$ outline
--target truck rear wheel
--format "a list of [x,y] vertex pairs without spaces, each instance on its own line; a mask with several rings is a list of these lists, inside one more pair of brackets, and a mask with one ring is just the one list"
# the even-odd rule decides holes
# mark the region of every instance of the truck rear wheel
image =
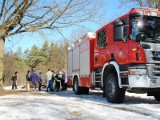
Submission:
[[81,88],[79,86],[78,82],[78,78],[76,76],[74,79],[73,88],[74,92],[76,95],[81,94]]
[[160,101],[160,92],[155,92],[154,95],[155,100]]
[[105,91],[106,99],[110,102],[115,103],[119,103],[123,102],[125,95],[125,89],[119,88],[118,81],[118,80],[115,74],[111,73],[107,76],[107,77],[105,81],[105,89],[104,87]]

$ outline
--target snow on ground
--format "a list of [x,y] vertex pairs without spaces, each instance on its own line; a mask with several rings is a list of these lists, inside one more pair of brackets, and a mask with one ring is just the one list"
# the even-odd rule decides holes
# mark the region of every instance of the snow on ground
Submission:
[[[43,120],[129,120],[127,119],[134,120],[159,120],[160,118],[160,102],[155,101],[153,97],[149,97],[144,94],[135,94],[127,93],[124,103],[120,104],[114,104],[107,102],[105,98],[102,97],[101,92],[97,91],[92,91],[87,95],[74,95],[73,91],[69,90],[65,91],[54,92],[50,92],[48,93],[44,91],[36,92],[24,92],[26,91],[19,88],[17,90],[21,90],[21,94],[0,96],[0,120],[21,120],[25,119],[30,120],[30,119]],[[10,87],[5,87],[5,89],[9,90],[12,88]]]

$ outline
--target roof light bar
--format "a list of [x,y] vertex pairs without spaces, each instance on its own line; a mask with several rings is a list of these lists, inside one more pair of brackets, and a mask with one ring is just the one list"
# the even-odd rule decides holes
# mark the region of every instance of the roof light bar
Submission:
[[158,9],[146,7],[140,7],[136,6],[131,9],[132,10],[153,10],[158,11]]

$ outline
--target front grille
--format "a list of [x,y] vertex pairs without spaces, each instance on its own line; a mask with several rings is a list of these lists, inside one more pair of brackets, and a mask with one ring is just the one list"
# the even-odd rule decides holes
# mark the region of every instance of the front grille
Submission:
[[160,77],[160,44],[156,43],[145,43],[146,45],[150,46],[150,49],[144,49],[146,55],[147,63],[147,64],[151,64],[149,66],[150,69],[149,73],[150,71],[149,75],[153,77],[156,76],[156,77]]
[[154,57],[153,56],[153,60],[156,61],[160,61],[160,58]]
[[160,76],[160,64],[155,64],[154,71],[155,76]]
[[[152,51],[152,60],[155,65],[154,68],[154,75],[156,76],[160,76],[160,62],[159,64],[160,60],[160,51]],[[157,62],[158,62],[158,63],[157,64]]]

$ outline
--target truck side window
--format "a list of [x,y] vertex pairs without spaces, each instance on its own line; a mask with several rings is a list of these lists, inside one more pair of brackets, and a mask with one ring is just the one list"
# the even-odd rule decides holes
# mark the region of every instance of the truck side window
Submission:
[[122,21],[123,25],[123,36],[118,36],[120,35],[119,32],[121,31],[120,26],[114,26],[114,41],[122,41],[118,38],[122,38],[123,37],[126,41],[128,37],[127,34],[127,28],[128,30],[127,23],[127,18],[123,18],[125,19],[119,20]]
[[97,46],[100,47],[105,47],[106,45],[106,29],[104,29],[98,32],[98,37]]

